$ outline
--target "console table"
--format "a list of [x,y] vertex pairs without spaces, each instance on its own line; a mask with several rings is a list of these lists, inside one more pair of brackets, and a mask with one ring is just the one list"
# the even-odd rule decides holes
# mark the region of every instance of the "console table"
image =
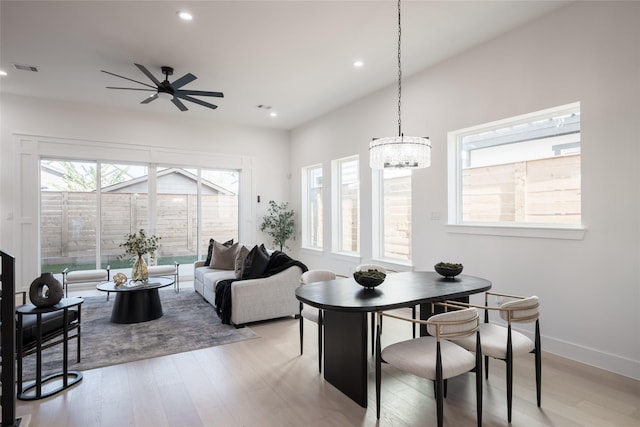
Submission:
[[[81,298],[64,298],[56,305],[49,307],[37,307],[32,304],[26,304],[16,309],[17,319],[17,378],[18,400],[35,400],[48,397],[68,388],[81,381],[83,377],[81,372],[68,370],[68,344],[69,338],[78,338],[78,356],[80,349],[80,336],[81,304],[85,301]],[[23,333],[24,316],[32,316],[36,316],[35,350],[36,358],[36,378],[33,384],[23,386],[23,356],[24,352]],[[57,373],[42,377],[42,350],[60,343],[63,343],[63,369],[61,373]],[[53,317],[62,314],[61,330],[43,331],[43,315],[49,314]],[[45,392],[42,389],[43,385],[57,379],[61,379],[62,383],[59,387],[55,387]],[[70,309],[77,306],[77,322],[71,324]],[[57,336],[62,332],[62,338],[52,343],[42,343],[48,338]],[[69,332],[74,329],[78,329],[77,333],[70,337]],[[35,394],[28,393],[35,388]]]

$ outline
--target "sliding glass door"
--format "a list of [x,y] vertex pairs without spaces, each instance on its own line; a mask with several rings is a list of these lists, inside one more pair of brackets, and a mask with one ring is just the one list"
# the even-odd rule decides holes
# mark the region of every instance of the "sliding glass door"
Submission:
[[75,161],[60,159],[44,159],[40,161],[41,183],[40,210],[41,271],[59,272],[68,266],[71,270],[104,268],[109,264],[112,269],[130,268],[131,260],[119,258],[123,251],[119,245],[125,240],[127,235],[141,229],[161,237],[159,250],[152,263],[167,264],[178,262],[183,265],[192,263],[207,251],[209,237],[224,241],[238,238],[239,174],[238,170],[212,170],[148,165]]

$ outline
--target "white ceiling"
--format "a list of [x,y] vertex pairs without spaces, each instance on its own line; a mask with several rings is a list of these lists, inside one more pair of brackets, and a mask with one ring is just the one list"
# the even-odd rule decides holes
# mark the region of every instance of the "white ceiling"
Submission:
[[[189,115],[245,125],[290,129],[397,81],[397,4],[394,0],[364,1],[14,1],[1,0],[0,5],[0,68],[9,74],[0,79],[0,92],[72,101],[165,114]],[[482,43],[566,4],[558,1],[406,1],[402,2],[402,65],[404,77]],[[147,92],[110,90],[104,86],[142,87],[99,71],[104,70],[144,82],[148,79],[134,66],[134,62],[144,65],[161,81],[160,66],[167,65],[176,68],[172,80],[190,72],[199,78],[182,88],[224,92],[225,98],[202,98],[220,106],[216,111],[185,101],[189,111],[181,112],[171,103],[160,99],[148,104],[140,105]],[[192,22],[182,22],[177,17],[177,10],[187,10],[195,16]],[[13,63],[38,67],[38,73],[15,70]],[[269,117],[269,111],[256,108],[260,104],[272,106],[278,117]],[[363,60],[366,65],[358,70],[351,65],[355,59]]]

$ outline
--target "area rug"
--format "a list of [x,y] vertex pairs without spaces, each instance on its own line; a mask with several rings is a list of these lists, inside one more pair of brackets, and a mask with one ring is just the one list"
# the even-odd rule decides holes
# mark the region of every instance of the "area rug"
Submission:
[[[76,363],[76,340],[71,340],[69,347],[69,370],[85,370],[221,345],[258,337],[250,328],[246,327],[237,329],[233,326],[222,324],[213,307],[192,290],[184,290],[179,293],[169,290],[159,292],[164,314],[160,319],[134,324],[117,324],[109,322],[115,297],[112,293],[110,300],[106,301],[106,296],[85,297],[82,306],[82,336],[81,363]],[[62,344],[43,351],[43,375],[62,371]],[[35,378],[35,355],[31,355],[23,360],[24,372],[24,380]]]

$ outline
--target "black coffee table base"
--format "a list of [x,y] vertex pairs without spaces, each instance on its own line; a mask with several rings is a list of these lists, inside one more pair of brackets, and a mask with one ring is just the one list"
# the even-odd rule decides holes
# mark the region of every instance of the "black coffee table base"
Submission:
[[143,289],[132,291],[122,292],[118,292],[115,299],[110,322],[123,324],[127,324],[144,322],[160,318],[163,314],[161,303],[157,287],[156,289]]

